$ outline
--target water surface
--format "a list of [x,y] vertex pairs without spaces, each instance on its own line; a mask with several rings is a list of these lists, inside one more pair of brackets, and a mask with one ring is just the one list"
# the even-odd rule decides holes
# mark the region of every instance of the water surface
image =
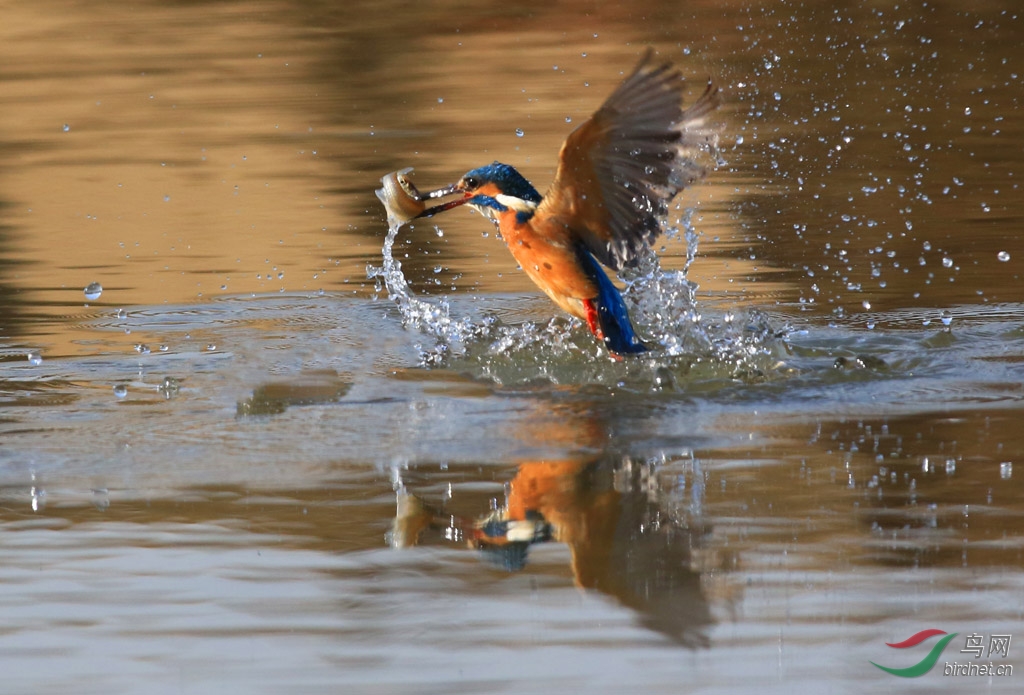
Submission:
[[[459,3],[137,3],[130,7],[52,1],[4,6],[0,51],[0,656],[6,693],[379,692],[1017,692],[1020,677],[943,677],[945,662],[972,663],[967,636],[1018,635],[1024,614],[1022,579],[1024,338],[1021,89],[1024,25],[1015,2],[864,7],[823,3],[533,3],[468,9]],[[409,165],[426,188],[496,159],[513,164],[544,191],[563,137],[590,114],[649,44],[684,69],[697,95],[709,76],[724,87],[722,167],[677,201],[658,262],[625,279],[641,332],[661,347],[654,356],[616,364],[528,283],[485,220],[462,209],[397,232],[389,251],[407,285],[401,299],[382,273],[387,223],[373,192],[383,174]],[[935,642],[900,651],[886,646],[929,627],[958,633],[929,674],[901,679],[870,665],[913,666]],[[976,661],[1021,666],[1020,644]]]

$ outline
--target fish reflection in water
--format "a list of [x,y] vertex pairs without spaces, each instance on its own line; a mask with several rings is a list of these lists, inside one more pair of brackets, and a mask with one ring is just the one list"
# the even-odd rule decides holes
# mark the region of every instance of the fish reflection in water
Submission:
[[427,529],[441,530],[449,538],[465,540],[468,547],[479,549],[490,562],[508,571],[525,571],[530,547],[539,542],[562,542],[570,548],[573,579],[580,588],[602,592],[637,612],[641,624],[689,647],[708,646],[705,630],[713,620],[703,591],[701,542],[706,530],[690,526],[662,504],[653,464],[637,462],[628,457],[607,455],[583,460],[530,461],[519,465],[510,483],[505,506],[471,519],[459,519],[432,507],[402,488],[398,493],[398,510],[389,539],[396,548],[418,545]]

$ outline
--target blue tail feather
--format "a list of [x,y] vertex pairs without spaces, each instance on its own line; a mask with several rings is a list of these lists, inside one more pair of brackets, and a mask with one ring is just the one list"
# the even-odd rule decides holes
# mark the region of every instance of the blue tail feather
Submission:
[[589,275],[597,282],[599,294],[596,299],[599,325],[604,334],[604,342],[610,351],[620,354],[640,353],[647,351],[647,347],[636,334],[620,292],[588,250],[580,247],[579,252],[580,258]]

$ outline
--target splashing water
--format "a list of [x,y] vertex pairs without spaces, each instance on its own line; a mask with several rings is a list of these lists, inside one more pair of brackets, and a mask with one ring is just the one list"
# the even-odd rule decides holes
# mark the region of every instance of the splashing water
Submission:
[[687,247],[686,260],[682,269],[677,271],[662,270],[659,257],[650,249],[645,249],[634,268],[623,271],[627,285],[624,297],[634,305],[632,315],[650,341],[660,344],[667,355],[699,354],[710,350],[711,340],[701,323],[701,316],[696,307],[697,284],[687,280],[687,272],[696,255],[699,238],[692,225],[692,211],[686,210],[676,227],[667,230],[666,235],[670,239],[678,236],[680,227],[684,230]]
[[[383,264],[379,267],[371,264],[367,265],[367,277],[378,281],[378,291],[382,280],[391,299],[395,302],[402,316],[403,325],[418,329],[437,338],[437,344],[432,348],[426,349],[420,348],[423,365],[442,365],[449,354],[462,354],[467,341],[483,339],[489,331],[489,320],[485,319],[479,324],[474,323],[471,318],[452,319],[448,300],[442,299],[433,302],[418,298],[413,294],[401,269],[401,262],[394,258],[393,249],[397,235],[402,223],[389,215],[389,228],[382,251]],[[381,191],[377,191],[378,196],[387,205]]]
[[[653,351],[618,362],[602,358],[606,353],[575,318],[558,316],[545,323],[504,324],[493,313],[455,318],[448,298],[420,298],[412,291],[393,250],[402,222],[389,216],[389,228],[382,250],[382,266],[367,265],[367,277],[376,280],[378,293],[385,289],[399,310],[403,324],[435,339],[433,345],[418,345],[421,367],[446,367],[455,362],[496,383],[526,383],[538,380],[553,383],[620,383],[634,376],[658,389],[677,381],[678,372],[690,373],[695,365],[703,364],[708,377],[763,375],[778,358],[774,357],[781,332],[772,328],[764,316],[751,312],[739,317],[730,312],[714,319],[705,319],[697,309],[697,285],[686,278],[687,270],[695,259],[699,236],[692,226],[691,214],[688,210],[666,236],[677,236],[682,227],[687,244],[686,263],[681,270],[663,270],[656,254],[648,249],[635,267],[623,272],[620,279],[626,283],[624,295],[635,325]],[[382,192],[377,195],[388,207]]]
[[658,342],[667,356],[690,356],[698,360],[710,360],[721,367],[730,368],[737,374],[762,372],[776,362],[777,349],[787,330],[773,327],[766,316],[756,311],[735,312],[730,310],[718,316],[704,317],[698,307],[697,295],[698,285],[687,278],[688,271],[696,257],[700,237],[692,223],[692,209],[686,209],[675,227],[666,230],[666,238],[677,238],[681,228],[687,245],[686,258],[682,270],[662,270],[659,257],[649,248],[640,258],[636,268],[622,274],[627,286],[624,295],[632,305],[631,312],[642,333],[652,342]]

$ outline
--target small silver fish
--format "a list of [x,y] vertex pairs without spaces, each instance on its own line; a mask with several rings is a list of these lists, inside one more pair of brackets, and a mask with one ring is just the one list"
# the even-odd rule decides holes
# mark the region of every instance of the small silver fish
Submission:
[[389,220],[399,224],[407,223],[422,213],[426,208],[425,199],[407,177],[413,168],[409,167],[399,171],[390,173],[381,178],[382,188],[376,190],[376,194],[385,207]]
[[422,194],[409,179],[407,175],[413,171],[412,166],[401,170],[390,173],[381,178],[382,188],[374,191],[387,210],[388,220],[391,226],[401,225],[420,217],[429,217],[437,213],[465,203],[468,198],[465,197],[428,208],[426,206],[427,201],[451,195],[458,192],[453,184]]

